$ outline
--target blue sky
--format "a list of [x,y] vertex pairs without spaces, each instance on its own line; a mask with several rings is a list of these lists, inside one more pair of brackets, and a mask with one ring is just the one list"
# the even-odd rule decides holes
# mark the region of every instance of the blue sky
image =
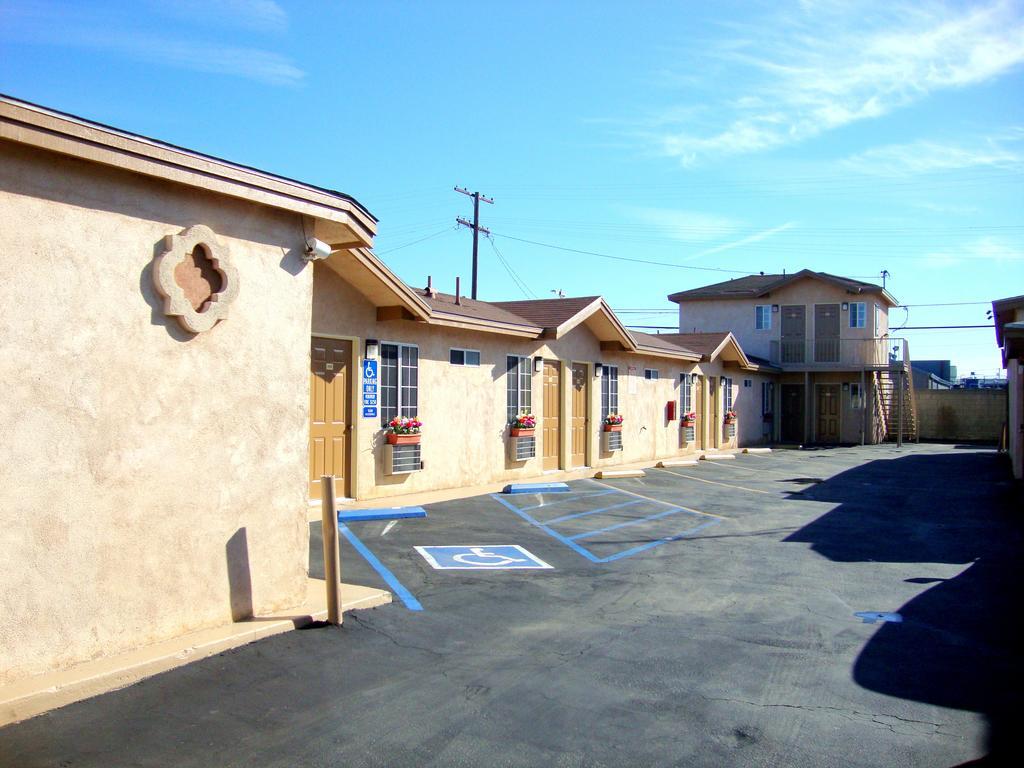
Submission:
[[[452,188],[461,185],[495,198],[481,213],[494,238],[481,242],[481,298],[494,300],[600,293],[633,324],[672,325],[668,293],[752,272],[813,269],[869,279],[888,269],[890,291],[910,308],[893,311],[892,325],[984,325],[988,308],[979,302],[1024,293],[1024,12],[1022,3],[720,3],[292,3],[257,0],[94,2],[0,0],[0,92],[354,195],[381,220],[376,250],[408,283],[423,285],[429,273],[443,291],[470,275],[470,233],[454,226],[454,217],[471,214],[471,202]],[[951,358],[962,370],[994,375],[999,366],[992,329],[906,332],[914,359]]]

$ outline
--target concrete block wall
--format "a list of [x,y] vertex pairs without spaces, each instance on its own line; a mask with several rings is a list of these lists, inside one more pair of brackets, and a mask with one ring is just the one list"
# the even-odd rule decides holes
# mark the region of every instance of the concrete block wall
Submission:
[[967,389],[947,390],[920,390],[916,393],[920,435],[922,439],[957,441],[990,441],[994,443],[998,440],[1007,415],[1007,395],[1005,390]]

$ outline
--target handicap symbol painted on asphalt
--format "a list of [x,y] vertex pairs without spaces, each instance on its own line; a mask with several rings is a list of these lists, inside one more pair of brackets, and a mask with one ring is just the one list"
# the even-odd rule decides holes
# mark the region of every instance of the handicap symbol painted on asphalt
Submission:
[[551,566],[519,545],[481,545],[477,546],[416,546],[415,548],[434,569],[445,570],[504,570],[527,569],[551,569]]

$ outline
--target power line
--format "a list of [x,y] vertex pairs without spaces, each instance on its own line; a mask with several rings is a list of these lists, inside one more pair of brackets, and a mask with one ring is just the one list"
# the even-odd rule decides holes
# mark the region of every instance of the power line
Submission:
[[579,249],[570,248],[494,232],[494,235],[508,239],[561,251],[594,256],[609,259],[634,263],[639,263],[700,271],[748,275],[753,274],[748,271],[722,269],[724,268],[701,267],[617,256]]
[[523,279],[516,272],[503,256],[497,248],[493,238],[489,236],[488,240],[497,257],[506,270],[509,275],[526,297],[536,299],[537,297],[527,285]]
[[991,325],[956,325],[934,326],[902,326],[895,328],[891,328],[890,331],[915,330],[936,330],[959,329],[981,329],[985,328],[990,329],[995,328],[995,324]]
[[383,251],[375,252],[377,256],[381,256],[425,241],[447,233],[455,231],[456,227],[448,227],[443,230],[434,233],[425,237],[414,240],[392,248],[387,249]]

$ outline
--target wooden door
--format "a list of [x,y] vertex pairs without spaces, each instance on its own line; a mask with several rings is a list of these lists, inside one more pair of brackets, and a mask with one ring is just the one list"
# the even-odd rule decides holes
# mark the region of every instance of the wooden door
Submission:
[[309,479],[309,499],[321,499],[321,475],[332,475],[336,476],[336,492],[350,497],[351,491],[348,464],[348,433],[351,424],[350,401],[349,397],[352,343],[347,341],[313,337],[311,348]]
[[561,429],[560,390],[560,362],[545,360],[543,366],[543,396],[542,439],[543,445],[542,451],[543,470],[558,469],[560,460]]
[[804,403],[804,385],[792,384],[781,384],[781,404],[782,408],[781,421],[781,439],[783,443],[803,443]]
[[839,362],[840,358],[840,304],[817,304],[815,308],[815,325],[814,329],[815,343],[815,362]]
[[589,390],[589,378],[586,364],[574,363],[572,367],[572,393],[571,438],[570,468],[586,466],[586,451],[588,434]]
[[695,450],[703,450],[705,446],[704,432],[707,420],[704,416],[703,411],[704,398],[703,394],[704,388],[704,377],[699,375],[693,385],[692,395],[693,401],[692,408],[696,417],[696,422],[694,431],[695,441]]
[[781,363],[805,363],[805,348],[806,326],[805,307],[801,305],[784,305],[781,309],[782,314],[781,329]]
[[840,419],[839,415],[840,393],[840,384],[835,384],[817,385],[817,405],[816,409],[817,421],[816,438],[818,442],[827,443],[839,443]]

